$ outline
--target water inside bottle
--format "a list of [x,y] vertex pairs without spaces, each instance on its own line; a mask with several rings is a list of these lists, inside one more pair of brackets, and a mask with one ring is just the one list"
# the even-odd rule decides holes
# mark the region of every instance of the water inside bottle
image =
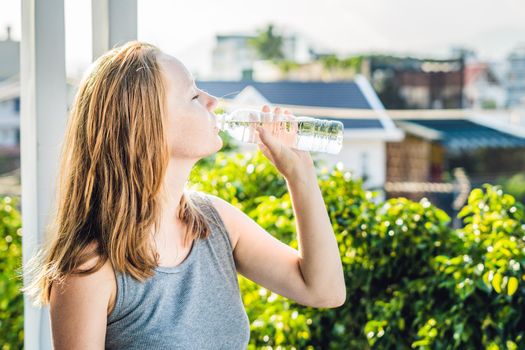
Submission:
[[343,128],[342,123],[322,122],[311,120],[291,120],[269,121],[233,121],[231,120],[224,123],[224,129],[234,138],[242,142],[249,143],[256,143],[255,127],[260,126],[269,132],[282,143],[287,146],[303,150],[320,151],[330,153],[339,153],[342,146],[342,132]]
[[296,144],[297,134],[297,122],[291,121],[266,121],[262,122],[256,121],[226,121],[224,124],[224,129],[234,138],[242,142],[249,143],[257,143],[257,138],[255,134],[256,125],[261,127],[275,137],[279,138],[279,141],[288,146],[292,147]]

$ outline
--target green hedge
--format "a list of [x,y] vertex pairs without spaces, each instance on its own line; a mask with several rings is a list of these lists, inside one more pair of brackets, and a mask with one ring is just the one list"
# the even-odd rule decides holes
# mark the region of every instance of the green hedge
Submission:
[[[301,306],[239,276],[242,295],[251,324],[250,349],[492,349],[525,349],[525,301],[525,223],[523,206],[495,185],[472,191],[468,203],[460,213],[466,225],[460,230],[450,229],[450,217],[426,200],[416,203],[403,198],[377,203],[374,193],[363,190],[361,180],[353,178],[351,173],[337,167],[319,172],[319,182],[339,245],[347,287],[347,301],[343,306],[333,309],[317,309]],[[297,249],[295,225],[290,198],[283,178],[260,152],[242,154],[221,152],[201,161],[190,174],[190,184],[198,189],[221,197],[237,206],[282,241]],[[0,261],[4,272],[0,280],[0,310],[1,314],[0,334],[4,349],[21,348],[23,298],[16,292],[20,283],[11,277],[21,261],[20,218],[12,199],[4,198],[0,205],[0,223],[3,233],[0,239]]]
[[501,187],[505,193],[513,195],[516,199],[522,203],[525,203],[525,174],[521,173],[513,175],[509,178],[499,178],[496,183],[501,186]]
[[4,197],[0,199],[0,307],[0,345],[2,350],[23,349],[23,313],[24,307],[23,296],[19,293],[22,283],[17,276],[22,263],[21,217],[19,207],[19,199],[12,197]]

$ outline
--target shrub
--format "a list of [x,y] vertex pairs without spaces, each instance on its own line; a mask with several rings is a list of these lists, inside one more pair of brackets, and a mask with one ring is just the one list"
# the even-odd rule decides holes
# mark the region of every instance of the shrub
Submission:
[[21,280],[17,277],[22,261],[21,219],[20,212],[17,208],[19,200],[13,197],[4,197],[0,199],[0,271],[3,271],[0,275],[0,345],[2,350],[18,349],[22,349],[23,341],[23,329],[24,323],[23,319],[24,311],[23,297],[19,291],[22,285]]
[[515,197],[515,199],[521,202],[521,203],[525,203],[525,174],[520,173],[513,176],[509,178],[502,178],[498,179],[497,183],[501,186],[504,192],[511,195]]

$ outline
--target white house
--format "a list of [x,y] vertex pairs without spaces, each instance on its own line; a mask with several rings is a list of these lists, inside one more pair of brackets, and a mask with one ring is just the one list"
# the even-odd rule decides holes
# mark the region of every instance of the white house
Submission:
[[0,81],[0,153],[11,152],[19,147],[20,143],[20,85],[18,77],[16,76],[12,78]]
[[20,42],[12,40],[11,35],[11,29],[8,25],[6,29],[6,40],[0,40],[0,55],[1,59],[0,68],[0,153],[11,153],[19,144],[19,116],[20,110],[19,87],[20,55]]

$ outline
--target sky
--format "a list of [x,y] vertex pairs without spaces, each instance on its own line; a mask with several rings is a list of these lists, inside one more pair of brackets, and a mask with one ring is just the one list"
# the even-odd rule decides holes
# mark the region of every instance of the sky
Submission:
[[[525,0],[304,0],[266,0],[262,1],[224,0],[219,1],[205,0],[138,0],[138,39],[156,44],[164,51],[181,59],[192,72],[208,72],[215,35],[236,33],[255,32],[271,22],[279,28],[300,34],[310,41],[314,47],[325,52],[333,52],[342,56],[363,53],[379,52],[408,55],[443,58],[450,54],[451,47],[463,46],[476,50],[480,59],[492,61],[504,60],[510,51],[518,45],[525,45]],[[80,74],[87,66],[91,59],[90,15],[90,0],[65,0],[66,56],[68,74]],[[0,0],[0,39],[5,38],[5,25],[12,25],[12,37],[20,40],[20,0]]]

